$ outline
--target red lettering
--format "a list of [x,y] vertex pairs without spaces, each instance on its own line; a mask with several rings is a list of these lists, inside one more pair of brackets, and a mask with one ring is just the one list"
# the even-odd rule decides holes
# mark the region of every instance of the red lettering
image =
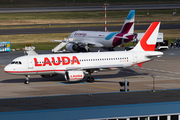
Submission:
[[42,64],[38,64],[37,58],[34,58],[35,66],[42,66]]
[[72,61],[71,65],[74,65],[74,63],[80,64],[80,63],[77,57],[75,56],[73,56],[72,59]]
[[58,57],[57,58],[56,60],[55,57],[51,57],[51,61],[52,60],[51,62],[48,57],[45,57],[43,62],[42,63],[44,64],[40,64],[40,61],[38,64],[37,58],[34,58],[35,66],[44,66],[49,65],[50,66],[54,65],[57,66],[61,64],[61,59],[62,61],[62,65],[69,65],[71,62],[71,65],[74,65],[76,62],[76,64],[80,64],[80,62],[76,56],[73,56],[72,59],[72,63],[71,60],[69,57],[60,57],[62,58]]
[[52,65],[50,61],[46,56],[44,59],[43,67],[44,65],[45,67],[48,63],[49,66],[53,66]]
[[73,77],[82,77],[82,75],[73,75]]
[[60,65],[61,62],[60,57],[57,57],[57,62],[55,62],[55,58],[53,57],[51,57],[54,65]]
[[68,57],[61,57],[62,59],[62,65],[66,65],[70,64],[70,58]]

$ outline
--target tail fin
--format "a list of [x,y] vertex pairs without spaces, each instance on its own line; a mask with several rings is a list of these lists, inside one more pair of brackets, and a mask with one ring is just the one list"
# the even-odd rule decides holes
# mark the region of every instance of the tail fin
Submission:
[[128,33],[133,34],[134,32],[134,26],[135,14],[135,10],[130,10],[130,11],[127,17],[121,30],[120,29],[120,33]]
[[154,51],[155,49],[157,38],[159,30],[160,22],[153,22],[149,27],[142,38],[141,39],[138,43],[134,48],[134,49],[131,50],[133,51]]

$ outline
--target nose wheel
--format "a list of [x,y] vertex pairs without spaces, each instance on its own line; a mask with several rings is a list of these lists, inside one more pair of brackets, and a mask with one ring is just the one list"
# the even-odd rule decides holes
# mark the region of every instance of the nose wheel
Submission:
[[29,84],[30,83],[29,79],[30,75],[26,75],[26,79],[24,83],[25,84]]

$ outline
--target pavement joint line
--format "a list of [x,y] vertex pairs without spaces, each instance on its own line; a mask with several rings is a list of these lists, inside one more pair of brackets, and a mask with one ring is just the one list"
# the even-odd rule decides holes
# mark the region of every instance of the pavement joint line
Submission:
[[164,62],[166,60],[161,60],[155,59],[155,61],[159,61],[162,62],[163,61]]
[[105,89],[118,90],[119,92],[119,89],[112,88],[100,86],[94,85],[91,86],[93,87],[104,88]]
[[150,68],[145,68],[148,70],[153,70]]
[[[163,72],[171,73],[180,74],[179,72],[175,72],[162,70],[155,69],[147,68],[143,68],[143,67],[140,69],[145,69],[150,70]],[[136,68],[138,67],[133,67]]]

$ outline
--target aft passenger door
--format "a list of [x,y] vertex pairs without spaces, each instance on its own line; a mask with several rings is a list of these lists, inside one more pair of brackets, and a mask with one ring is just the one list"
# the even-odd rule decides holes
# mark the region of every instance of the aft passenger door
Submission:
[[28,57],[28,69],[32,69],[33,67],[33,61],[31,57]]
[[133,62],[134,64],[138,62],[137,55],[136,53],[133,53]]

